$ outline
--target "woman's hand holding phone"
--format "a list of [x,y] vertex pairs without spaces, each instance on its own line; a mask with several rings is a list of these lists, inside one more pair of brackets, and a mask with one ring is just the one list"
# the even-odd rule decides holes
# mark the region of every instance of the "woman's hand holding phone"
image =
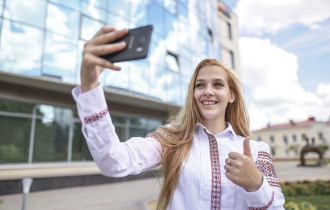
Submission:
[[109,43],[119,38],[124,36],[128,33],[127,29],[120,30],[116,30],[114,27],[104,26],[98,31],[92,39],[86,42],[84,46],[82,62],[81,67],[81,91],[85,92],[94,88],[98,86],[98,79],[99,75],[103,72],[104,68],[107,68],[115,70],[120,70],[121,68],[115,65],[109,61],[99,56],[103,55],[116,52],[123,50],[126,46],[126,42],[113,43]]

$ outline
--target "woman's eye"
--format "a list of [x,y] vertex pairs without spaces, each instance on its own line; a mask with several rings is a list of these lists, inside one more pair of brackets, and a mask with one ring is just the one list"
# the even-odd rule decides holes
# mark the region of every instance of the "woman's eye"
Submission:
[[198,83],[194,86],[197,87],[203,87],[205,85],[201,83]]
[[215,83],[216,88],[217,87],[220,87],[224,85],[221,83]]

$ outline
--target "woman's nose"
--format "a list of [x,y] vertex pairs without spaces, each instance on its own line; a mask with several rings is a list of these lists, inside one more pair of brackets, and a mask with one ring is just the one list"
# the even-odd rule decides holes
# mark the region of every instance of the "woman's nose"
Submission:
[[205,95],[214,95],[214,91],[211,85],[207,85],[204,92]]

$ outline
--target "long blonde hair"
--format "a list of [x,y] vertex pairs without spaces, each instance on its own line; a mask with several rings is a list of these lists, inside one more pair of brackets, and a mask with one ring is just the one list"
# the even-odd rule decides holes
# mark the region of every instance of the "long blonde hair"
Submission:
[[193,134],[197,123],[201,121],[201,117],[198,111],[194,98],[194,92],[196,79],[200,69],[206,66],[218,66],[225,70],[227,77],[227,81],[230,89],[235,95],[235,101],[227,106],[225,116],[225,120],[231,124],[236,134],[243,136],[250,136],[249,125],[249,121],[241,90],[241,85],[239,81],[233,73],[222,65],[220,62],[214,59],[203,59],[197,66],[193,74],[189,85],[185,104],[178,113],[171,116],[168,121],[168,125],[159,127],[153,134],[160,142],[162,146],[162,172],[164,176],[163,180],[163,184],[158,201],[157,210],[162,210],[166,209],[173,196],[176,186],[177,186],[180,174],[181,166],[183,162],[189,154],[192,144]]

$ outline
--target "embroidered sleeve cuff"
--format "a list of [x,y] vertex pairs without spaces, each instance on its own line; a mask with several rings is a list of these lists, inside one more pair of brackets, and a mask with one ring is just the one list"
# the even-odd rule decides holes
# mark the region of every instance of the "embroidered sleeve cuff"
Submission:
[[274,193],[269,185],[269,184],[265,179],[263,176],[263,182],[259,189],[257,191],[253,192],[246,192],[245,190],[245,196],[247,204],[249,207],[249,209],[257,210],[258,209],[267,209],[272,204],[274,197]]
[[72,90],[72,94],[74,99],[76,102],[78,110],[80,120],[83,124],[89,121],[97,118],[101,116],[102,114],[101,118],[107,113],[108,109],[107,110],[107,105],[104,94],[103,89],[101,85],[97,85],[99,86],[95,88],[86,92],[82,93],[80,87],[77,87]]

